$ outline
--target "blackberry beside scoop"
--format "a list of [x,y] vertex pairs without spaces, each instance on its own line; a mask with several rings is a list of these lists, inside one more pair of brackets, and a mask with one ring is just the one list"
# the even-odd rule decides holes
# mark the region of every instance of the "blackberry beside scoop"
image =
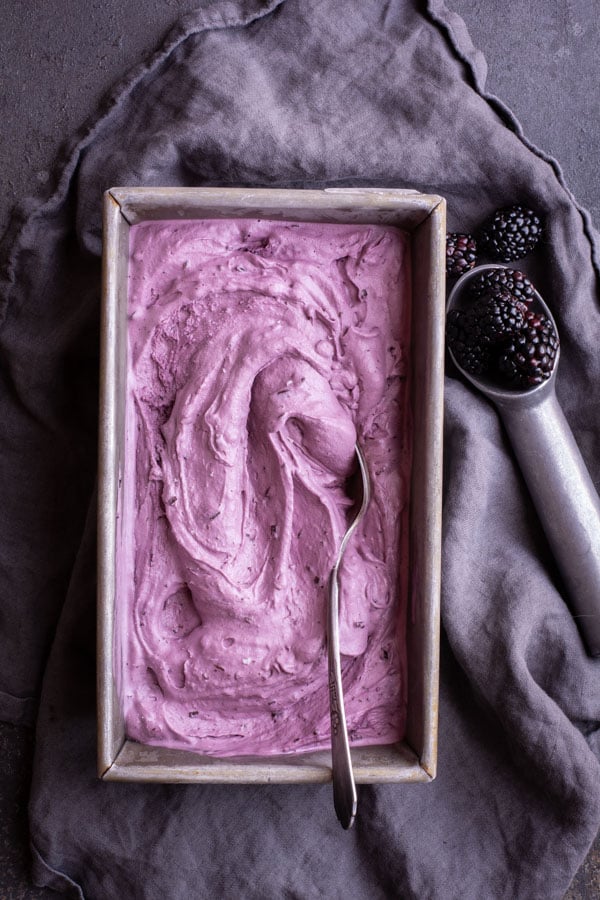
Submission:
[[540,217],[532,210],[520,205],[500,208],[484,223],[477,237],[479,248],[493,259],[503,262],[509,262],[520,259],[527,255],[535,248],[542,234],[542,223]]
[[472,235],[466,233],[450,232],[446,234],[446,272],[448,276],[457,277],[472,269],[476,262],[477,248],[476,242]]

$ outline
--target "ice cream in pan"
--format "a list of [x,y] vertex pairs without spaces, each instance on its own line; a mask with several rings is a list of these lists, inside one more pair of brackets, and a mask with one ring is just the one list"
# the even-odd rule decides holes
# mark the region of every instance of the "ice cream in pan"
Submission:
[[406,699],[405,626],[408,568],[408,513],[411,449],[409,390],[410,268],[408,236],[394,227],[223,219],[219,220],[143,222],[130,232],[126,430],[127,435],[123,498],[124,540],[119,566],[118,618],[122,651],[121,693],[128,737],[149,744],[188,749],[218,756],[295,752],[330,747],[326,641],[326,584],[352,509],[351,482],[358,439],[372,474],[372,501],[343,562],[340,625],[347,721],[352,745],[391,744],[403,736]]

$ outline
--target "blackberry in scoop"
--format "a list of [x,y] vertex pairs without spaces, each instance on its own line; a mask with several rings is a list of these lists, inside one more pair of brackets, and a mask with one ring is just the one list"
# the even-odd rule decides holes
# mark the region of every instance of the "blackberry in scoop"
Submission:
[[499,267],[483,272],[472,279],[470,285],[470,296],[475,300],[487,295],[506,291],[518,300],[524,303],[530,303],[535,296],[535,289],[533,284],[521,271],[508,268]]
[[553,370],[558,349],[558,336],[550,320],[542,313],[527,310],[525,317],[525,324],[512,338],[505,347],[498,361],[498,369],[511,386],[522,389],[537,385],[550,378]]
[[450,232],[446,234],[446,272],[448,276],[457,277],[472,269],[476,261],[477,247],[476,242],[472,235],[466,233]]
[[503,262],[509,262],[520,259],[527,255],[535,248],[542,234],[542,223],[540,217],[532,210],[520,205],[516,205],[499,209],[486,221],[480,230],[477,240],[480,249],[493,259]]
[[556,361],[558,349],[558,336],[551,319],[542,312],[529,307],[505,289],[473,300],[472,290],[470,304],[464,309],[454,308],[449,311],[447,319],[447,338],[448,346],[458,366],[469,375],[485,377],[500,389],[523,390],[540,384],[551,376]]
[[476,375],[483,375],[487,372],[490,362],[489,342],[482,332],[473,310],[465,311],[454,309],[447,314],[446,333],[448,345],[458,365],[471,374]]
[[502,342],[521,331],[525,324],[525,313],[528,308],[507,291],[503,291],[498,293],[485,296],[473,307],[473,315],[485,340],[494,344]]
[[459,366],[470,374],[490,376],[497,368],[498,355],[508,340],[519,333],[525,325],[525,314],[527,307],[514,298],[508,292],[504,291],[500,293],[487,295],[463,310],[453,309],[448,313],[446,335],[449,348]]

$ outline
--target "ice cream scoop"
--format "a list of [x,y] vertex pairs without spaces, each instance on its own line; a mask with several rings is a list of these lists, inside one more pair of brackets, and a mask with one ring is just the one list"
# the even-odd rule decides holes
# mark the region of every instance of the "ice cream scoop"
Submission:
[[[550,377],[542,383],[523,390],[506,389],[490,377],[471,374],[461,367],[449,347],[454,363],[467,380],[494,403],[504,424],[553,554],[560,569],[569,595],[571,609],[591,656],[600,657],[600,500],[570,428],[556,397],[555,386],[560,350],[558,350]],[[472,280],[483,274],[504,267],[495,265],[483,265],[473,269],[458,280],[449,296],[447,310],[464,309]],[[532,304],[537,311],[545,314],[556,328],[552,315],[539,293],[535,291]]]

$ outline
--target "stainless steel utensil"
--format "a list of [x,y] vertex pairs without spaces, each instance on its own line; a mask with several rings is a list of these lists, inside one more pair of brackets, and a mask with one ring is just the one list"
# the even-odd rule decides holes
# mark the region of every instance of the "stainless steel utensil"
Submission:
[[[561,572],[570,597],[571,609],[591,656],[600,656],[600,500],[555,394],[556,373],[560,354],[559,348],[551,377],[540,385],[521,391],[500,388],[488,378],[470,375],[458,363],[450,351],[453,361],[464,377],[494,403],[502,419],[549,543]],[[459,279],[448,297],[447,309],[458,308],[471,280],[484,272],[504,268],[498,265],[482,265],[473,269]],[[532,303],[555,324],[552,315],[537,290]]]
[[370,483],[367,465],[361,450],[357,443],[356,452],[359,465],[362,494],[358,511],[344,535],[330,578],[327,628],[328,642],[328,676],[331,724],[332,769],[334,804],[336,814],[344,829],[348,829],[353,825],[357,808],[357,795],[352,766],[344,705],[339,640],[339,571],[345,551],[352,536],[365,513],[370,499]]

